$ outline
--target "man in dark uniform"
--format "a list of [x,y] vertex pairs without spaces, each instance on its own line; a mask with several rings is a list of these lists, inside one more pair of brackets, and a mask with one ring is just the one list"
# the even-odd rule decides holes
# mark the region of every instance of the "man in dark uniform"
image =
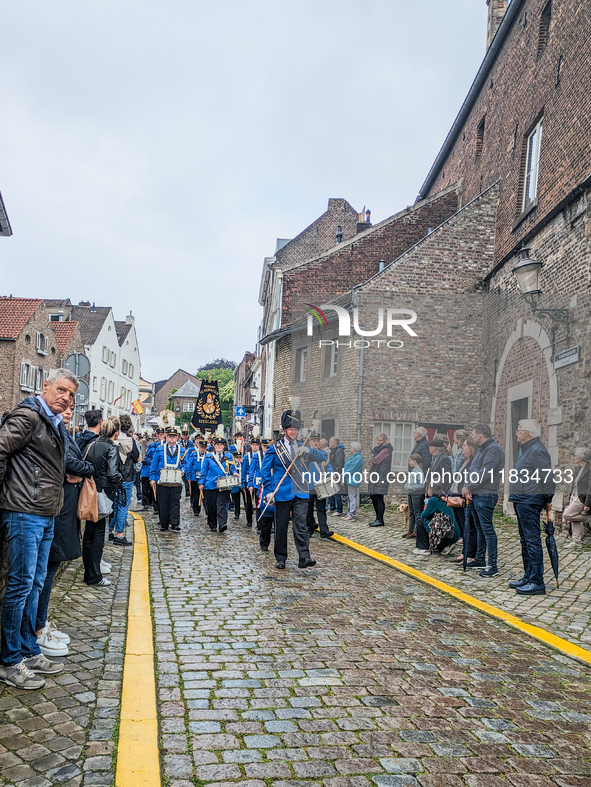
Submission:
[[[182,459],[184,462],[187,452],[193,451],[194,447],[189,435],[189,430],[187,426],[183,426],[181,429],[181,436],[179,443],[182,453]],[[184,485],[186,498],[190,496],[189,485],[189,481],[185,475]]]
[[307,470],[303,457],[312,453],[315,461],[322,461],[323,456],[298,442],[297,439],[301,424],[300,412],[288,410],[282,414],[281,425],[285,434],[270,446],[264,457],[261,472],[265,498],[262,508],[269,502],[275,504],[275,529],[274,550],[277,569],[285,569],[287,557],[287,535],[290,516],[292,520],[294,539],[299,556],[298,568],[307,568],[316,565],[316,561],[310,557],[308,528],[306,523],[309,497],[308,486],[301,474]]

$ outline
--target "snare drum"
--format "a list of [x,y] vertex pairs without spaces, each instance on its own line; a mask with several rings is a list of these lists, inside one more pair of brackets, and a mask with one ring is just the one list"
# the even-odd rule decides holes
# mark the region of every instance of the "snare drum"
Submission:
[[262,477],[258,476],[259,477],[255,477],[254,481],[255,483],[254,485],[258,487],[259,486],[262,484]]
[[331,481],[327,481],[326,483],[317,483],[314,488],[318,499],[325,499],[333,496],[334,495],[339,494],[339,485]]
[[180,468],[172,466],[165,466],[161,469],[158,483],[163,486],[174,486],[181,485],[183,482],[182,470]]
[[221,476],[216,479],[216,487],[218,491],[230,491],[234,487],[238,485],[238,478],[230,476]]

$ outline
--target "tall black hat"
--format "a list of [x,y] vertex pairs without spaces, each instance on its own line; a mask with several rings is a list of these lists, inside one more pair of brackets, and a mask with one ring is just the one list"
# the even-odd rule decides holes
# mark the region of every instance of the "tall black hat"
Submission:
[[301,414],[299,410],[287,410],[283,412],[281,419],[281,426],[284,430],[290,427],[300,429],[302,425],[301,420]]

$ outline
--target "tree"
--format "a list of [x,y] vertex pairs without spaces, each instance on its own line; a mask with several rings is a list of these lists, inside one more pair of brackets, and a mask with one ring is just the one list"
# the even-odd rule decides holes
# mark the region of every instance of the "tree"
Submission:
[[[234,370],[237,364],[234,362],[223,358],[221,359],[216,359],[210,362],[199,367],[197,376],[200,377],[199,372],[205,371],[206,372],[211,370],[226,369]],[[201,379],[207,379],[202,377],[201,377]]]
[[198,371],[196,376],[200,379],[205,380],[217,381],[220,389],[229,382],[233,380],[233,371],[231,368],[217,367],[212,367],[211,369]]

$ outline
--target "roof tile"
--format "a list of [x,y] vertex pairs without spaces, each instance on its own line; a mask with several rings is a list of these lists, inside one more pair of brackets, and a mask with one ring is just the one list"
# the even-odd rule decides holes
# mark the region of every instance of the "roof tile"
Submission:
[[0,339],[17,339],[19,335],[29,320],[42,302],[41,299],[2,297],[0,299]]

